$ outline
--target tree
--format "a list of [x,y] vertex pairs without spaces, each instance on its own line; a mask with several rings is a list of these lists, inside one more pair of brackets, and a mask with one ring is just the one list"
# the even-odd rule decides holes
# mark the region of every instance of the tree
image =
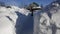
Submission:
[[[34,3],[29,4],[26,9],[30,10],[31,14],[32,12],[32,17],[33,15],[34,10],[40,10],[42,8],[38,8],[39,6],[36,2],[32,2]],[[40,7],[41,7],[41,6],[40,5]]]
[[35,2],[34,2],[30,4],[25,8],[31,11],[38,10],[35,8],[34,10],[33,7],[39,7],[39,5]]
[[35,2],[32,3],[28,6],[35,7],[40,6]]

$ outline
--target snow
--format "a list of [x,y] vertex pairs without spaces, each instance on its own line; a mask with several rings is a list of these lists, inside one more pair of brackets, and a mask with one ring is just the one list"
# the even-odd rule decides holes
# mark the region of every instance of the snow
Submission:
[[41,8],[41,6],[37,7],[33,7],[33,9],[36,8]]
[[[60,24],[60,15],[59,15],[60,14],[60,9],[58,9],[56,13],[52,14],[52,20],[55,22],[56,22],[56,26],[59,27],[60,25],[59,24]],[[58,25],[57,25],[58,24]],[[59,25],[59,26],[58,25]]]
[[[48,7],[47,6],[45,7],[44,13],[42,13],[41,17],[40,17],[40,25],[39,26],[40,28],[39,29],[41,30],[39,31],[40,33],[39,34],[60,34],[59,32],[60,32],[60,29],[59,28],[60,28],[60,5],[58,3],[53,4],[57,6],[53,6],[52,4],[48,5],[49,7]],[[48,12],[51,14],[51,19],[50,16],[48,15]],[[49,10],[48,8],[50,8]],[[47,30],[47,28],[49,29]],[[41,32],[43,32],[41,33]],[[47,8],[47,9],[46,9]],[[47,9],[48,9],[48,10]],[[45,25],[44,24],[45,24]]]
[[[54,24],[55,23],[56,27],[54,28],[54,30],[57,30],[55,32],[53,30],[52,33],[59,34],[60,30],[58,28],[60,28],[60,25],[59,24],[60,24],[60,8],[57,7],[56,12],[55,12],[54,8],[52,8],[52,10],[50,10],[52,15],[51,17],[50,23]],[[55,28],[57,28],[57,29],[55,29]],[[60,6],[59,7],[60,7]],[[53,11],[52,10],[53,10]],[[53,12],[53,13],[52,13]]]
[[[40,29],[39,34],[51,34],[51,32],[50,28],[49,28],[50,24],[50,20],[48,16],[49,15],[45,16],[43,16],[47,14],[45,14],[41,16],[43,17],[40,18],[40,20],[39,24],[40,22],[39,27],[39,31]],[[47,31],[48,28],[50,29],[48,30]]]
[[40,15],[40,11],[35,11],[33,14],[34,21],[33,19],[34,23],[33,26],[34,24],[34,29],[32,30],[34,30],[33,33],[34,34],[38,34],[39,30],[39,25]]
[[28,16],[30,12],[27,10],[23,8],[20,8],[15,6],[11,6],[11,8],[8,8],[0,6],[0,34],[16,34],[15,30],[16,32],[16,28],[15,27],[18,16],[16,13],[17,12],[21,13],[23,15]]
[[51,4],[58,7],[59,5],[59,3],[53,3]]
[[[34,34],[60,34],[60,4],[58,2],[54,3],[55,4],[52,3],[48,5],[45,8],[43,8],[43,10],[44,12],[41,13],[41,12],[36,12],[36,13],[34,13],[34,32],[33,32]],[[54,7],[53,5],[55,5]],[[58,0],[57,0],[58,1]],[[53,4],[53,5],[52,5]],[[48,6],[48,7],[47,7]],[[49,13],[50,13],[50,14]],[[51,14],[51,15],[50,15]]]
[[[59,28],[60,28],[60,6],[59,3],[52,3],[53,4],[47,5],[48,7],[45,7],[45,8],[44,7],[42,11],[39,10],[37,10],[33,13],[33,16],[31,16],[31,12],[28,10],[24,8],[20,8],[16,6],[11,6],[11,8],[2,7],[2,6],[0,6],[0,34],[59,34],[60,33],[60,29]],[[53,6],[53,5],[56,5],[56,6]],[[37,8],[40,8],[40,7],[37,7]],[[34,7],[34,8],[36,8]],[[49,14],[49,13],[51,13]],[[33,25],[35,25],[33,26]],[[35,28],[33,29],[33,28]],[[51,15],[50,15],[51,14]],[[34,30],[34,31],[33,31]]]

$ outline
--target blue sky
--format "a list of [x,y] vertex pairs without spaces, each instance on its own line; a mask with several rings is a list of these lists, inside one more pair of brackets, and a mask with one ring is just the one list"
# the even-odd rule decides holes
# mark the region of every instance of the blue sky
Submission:
[[39,5],[42,4],[44,5],[42,6],[45,6],[52,2],[54,0],[0,0],[0,1],[4,2],[8,5],[13,5],[23,7],[25,5],[27,5],[33,2],[35,2],[39,4]]

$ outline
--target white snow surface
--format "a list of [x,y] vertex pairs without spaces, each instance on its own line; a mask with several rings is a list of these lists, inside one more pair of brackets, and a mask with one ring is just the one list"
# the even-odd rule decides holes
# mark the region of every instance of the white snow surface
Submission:
[[[58,3],[57,6],[54,7],[51,7],[52,5],[48,5],[49,7],[47,7],[47,9],[45,8],[44,9],[46,9],[46,10],[44,10],[44,12],[43,13],[40,13],[40,11],[38,11],[38,12],[36,11],[36,12],[34,12],[34,15],[33,18],[34,18],[34,31],[33,34],[52,34],[52,33],[55,33],[55,34],[60,34],[60,29],[55,29],[55,28],[60,28],[60,5]],[[29,13],[32,13],[27,10],[23,8],[20,8],[15,6],[11,6],[11,8],[2,7],[0,6],[0,34],[16,34],[16,32],[15,32],[16,29],[15,28],[16,21],[18,17],[17,15],[16,12],[22,13],[21,14],[25,15],[25,16],[28,16],[29,15]],[[51,15],[51,19],[46,12],[48,12],[49,11],[52,15]],[[56,26],[54,26],[50,24],[55,24]],[[53,31],[53,29],[54,29],[56,32]],[[30,16],[29,16],[29,19],[30,19]],[[53,26],[54,28],[51,28]],[[48,8],[49,10],[47,10]],[[28,19],[28,18],[25,18]],[[10,18],[12,18],[10,19]],[[54,5],[54,4],[53,4]],[[22,17],[21,17],[22,18]],[[32,17],[31,17],[32,18]],[[11,20],[12,19],[12,20]]]
[[[43,10],[47,13],[43,13],[41,18],[40,19],[40,33],[39,34],[60,34],[60,28],[59,30],[60,26],[60,5],[59,3],[55,5],[57,5],[58,6],[53,6],[52,8],[52,5],[48,5],[49,7],[47,9],[49,10]],[[51,14],[51,18],[49,17],[47,12],[50,12]],[[44,22],[46,25],[43,25]],[[48,27],[48,31],[47,29]],[[46,9],[47,8],[45,8],[45,9]],[[51,9],[48,9],[49,8]],[[52,25],[51,26],[51,24],[52,24]],[[43,33],[41,33],[41,32],[42,32]],[[59,5],[58,5],[58,4],[59,4]]]
[[16,34],[15,29],[16,31],[15,27],[16,21],[18,17],[16,13],[17,12],[18,12],[26,16],[28,16],[29,13],[31,13],[27,10],[23,8],[15,7],[17,6],[11,6],[11,8],[8,8],[0,6],[0,34]]

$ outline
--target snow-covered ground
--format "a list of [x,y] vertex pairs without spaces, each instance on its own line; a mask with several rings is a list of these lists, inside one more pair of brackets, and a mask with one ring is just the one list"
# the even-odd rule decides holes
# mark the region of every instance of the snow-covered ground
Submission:
[[[26,8],[20,8],[15,6],[11,6],[11,8],[8,8],[0,6],[0,34],[60,34],[60,5],[59,0],[56,0],[59,2],[55,2],[57,1],[50,3],[52,4],[47,5],[47,7],[43,8],[44,9],[40,11],[40,9],[38,12],[38,10],[33,13],[33,16],[31,16],[31,12],[30,11],[25,9]],[[33,32],[33,30],[34,30],[34,31]]]
[[[44,12],[42,14],[40,14],[41,16],[40,16],[40,22],[39,22],[39,26],[40,28],[39,28],[38,34],[60,34],[60,2],[59,2],[60,0],[55,1],[45,7],[44,10],[43,10]],[[38,26],[36,26],[37,28]],[[37,18],[39,20],[39,19]],[[36,22],[36,21],[35,21]],[[37,24],[37,23],[36,24]]]
[[[2,6],[0,6],[0,34],[20,34],[20,33],[22,34],[25,33],[26,34],[26,33],[28,34],[30,33],[31,34],[31,32],[32,30],[29,29],[29,26],[27,24],[30,24],[32,26],[33,18],[31,16],[29,16],[30,12],[27,10],[23,8],[19,8],[15,6],[11,6],[11,8],[2,7]],[[22,30],[25,30],[21,28],[26,28],[25,32],[22,31]],[[24,27],[24,26],[27,26],[27,27]],[[25,22],[26,20],[27,22]],[[32,27],[30,27],[32,29]],[[29,31],[31,31],[29,32]],[[30,20],[30,21],[29,21]],[[32,20],[32,21],[31,20]],[[31,22],[31,23],[30,22]],[[26,24],[25,24],[26,23]],[[17,24],[18,24],[18,25]],[[25,32],[26,32],[26,33]],[[28,32],[28,33],[27,33]]]

